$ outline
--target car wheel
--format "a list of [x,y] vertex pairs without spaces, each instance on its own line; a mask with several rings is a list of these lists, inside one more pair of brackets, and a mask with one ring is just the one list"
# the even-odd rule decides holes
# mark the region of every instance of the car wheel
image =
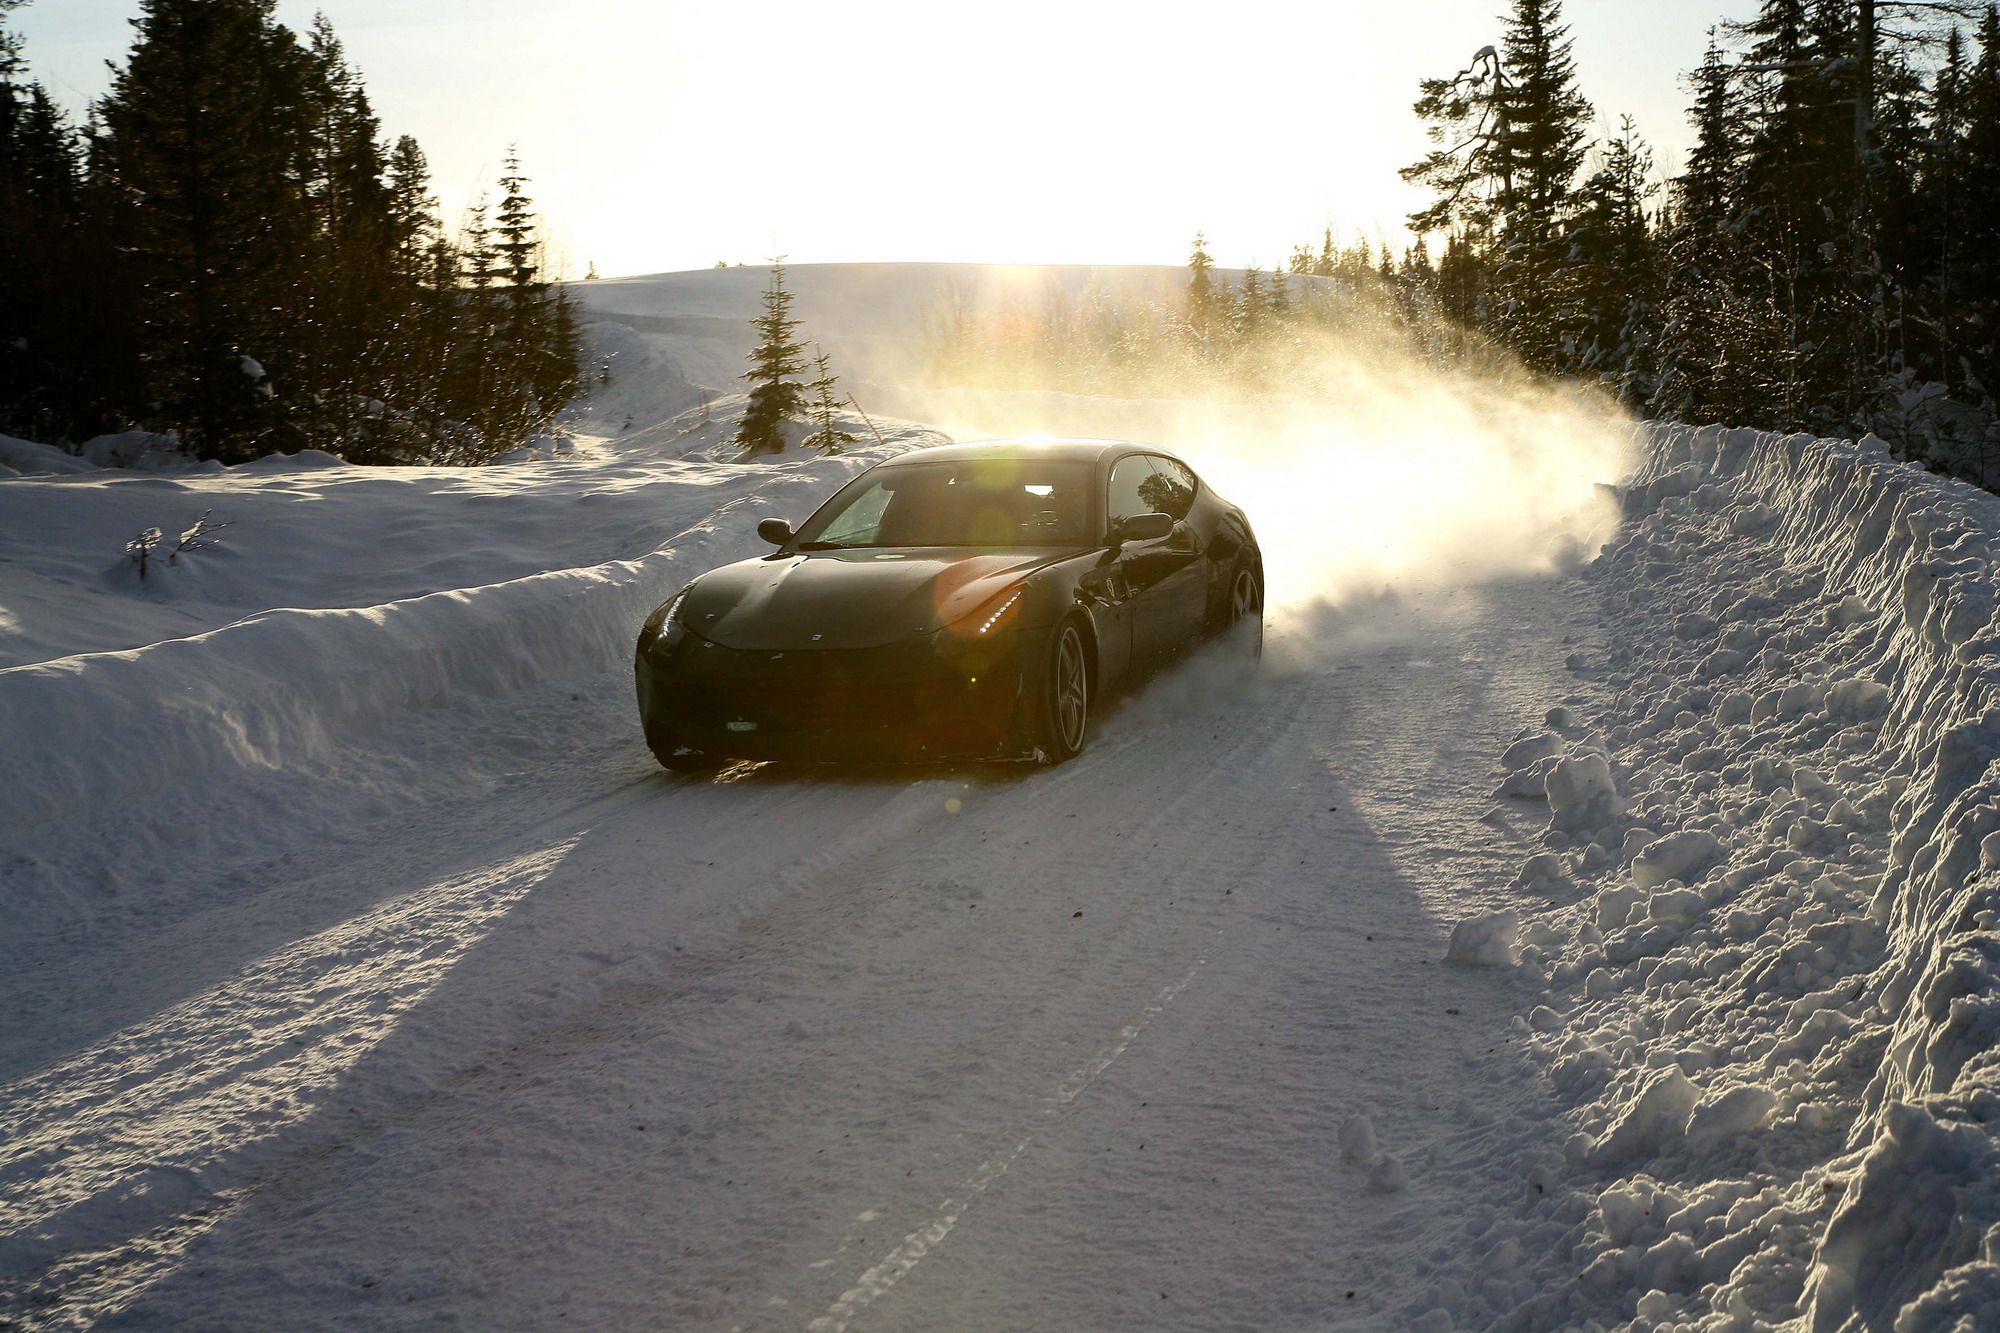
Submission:
[[1252,658],[1261,659],[1263,647],[1262,589],[1254,568],[1244,564],[1236,570],[1232,578],[1228,604],[1226,632],[1243,635],[1247,640]]
[[1058,765],[1083,751],[1089,734],[1091,697],[1088,657],[1082,632],[1072,619],[1059,625],[1052,636],[1045,670],[1044,715],[1039,751],[1044,762]]

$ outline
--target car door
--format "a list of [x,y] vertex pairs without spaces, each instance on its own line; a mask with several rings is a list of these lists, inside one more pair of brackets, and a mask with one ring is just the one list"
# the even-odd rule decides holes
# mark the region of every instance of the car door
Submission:
[[[1163,592],[1160,585],[1178,569],[1178,552],[1171,548],[1177,533],[1163,538],[1123,544],[1111,564],[1109,584],[1115,600],[1124,600],[1131,625],[1132,658],[1136,664],[1153,660],[1171,649],[1172,640],[1168,633],[1175,617],[1156,604]],[[1148,456],[1130,454],[1114,463],[1108,481],[1107,531],[1114,531],[1122,519],[1160,511],[1150,507],[1159,498],[1163,483]]]
[[1209,603],[1208,570],[1199,534],[1190,520],[1199,481],[1186,466],[1164,456],[1147,455],[1154,476],[1139,483],[1142,502],[1150,506],[1146,512],[1162,512],[1176,520],[1173,532],[1146,553],[1150,591],[1140,610],[1140,626],[1137,632],[1159,653],[1174,653],[1195,645],[1205,629]]

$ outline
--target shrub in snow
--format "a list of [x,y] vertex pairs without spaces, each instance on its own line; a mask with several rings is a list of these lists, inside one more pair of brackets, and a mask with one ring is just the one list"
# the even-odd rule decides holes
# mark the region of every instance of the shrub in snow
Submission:
[[230,525],[226,523],[209,523],[209,514],[213,511],[205,510],[188,529],[183,531],[169,556],[169,564],[177,564],[179,554],[212,547],[217,543],[216,533]]
[[125,548],[128,556],[137,566],[139,577],[143,580],[147,578],[153,553],[163,539],[163,532],[158,527],[150,527],[140,531],[128,541]]
[[1508,909],[1462,920],[1455,925],[1448,943],[1446,961],[1466,965],[1504,967],[1514,965],[1520,918],[1514,910]]
[[1586,831],[1602,827],[1616,819],[1622,811],[1608,761],[1602,754],[1586,751],[1558,759],[1551,768],[1546,780],[1546,791],[1551,807],[1551,828],[1568,832]]

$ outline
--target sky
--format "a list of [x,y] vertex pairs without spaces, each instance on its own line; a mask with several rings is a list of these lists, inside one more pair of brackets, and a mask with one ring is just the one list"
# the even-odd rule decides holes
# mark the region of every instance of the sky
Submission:
[[[449,224],[495,178],[508,146],[517,144],[556,259],[571,273],[638,274],[786,256],[791,263],[900,260],[1017,263],[1184,263],[1197,228],[1223,265],[1281,264],[1294,244],[1317,241],[1322,229],[1407,243],[1402,219],[1424,199],[1396,175],[1428,146],[1411,107],[1420,77],[1452,73],[1499,36],[1505,0],[1239,0],[1226,6],[1013,0],[1006,7],[927,0],[816,1],[524,0],[278,0],[278,18],[301,32],[324,10],[363,77],[388,135],[414,134],[427,152]],[[1630,113],[1666,171],[1677,167],[1689,144],[1683,74],[1698,62],[1711,24],[1752,13],[1755,0],[1567,0],[1579,81],[1607,135]],[[130,48],[136,0],[35,0],[13,17],[35,76],[79,116]]]

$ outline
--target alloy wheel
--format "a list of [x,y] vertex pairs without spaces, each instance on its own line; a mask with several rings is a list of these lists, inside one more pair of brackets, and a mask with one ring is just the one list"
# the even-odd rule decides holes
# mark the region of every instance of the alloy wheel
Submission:
[[1054,677],[1054,703],[1059,737],[1066,751],[1074,753],[1082,749],[1088,720],[1088,673],[1080,634],[1073,625],[1062,628],[1057,650]]

